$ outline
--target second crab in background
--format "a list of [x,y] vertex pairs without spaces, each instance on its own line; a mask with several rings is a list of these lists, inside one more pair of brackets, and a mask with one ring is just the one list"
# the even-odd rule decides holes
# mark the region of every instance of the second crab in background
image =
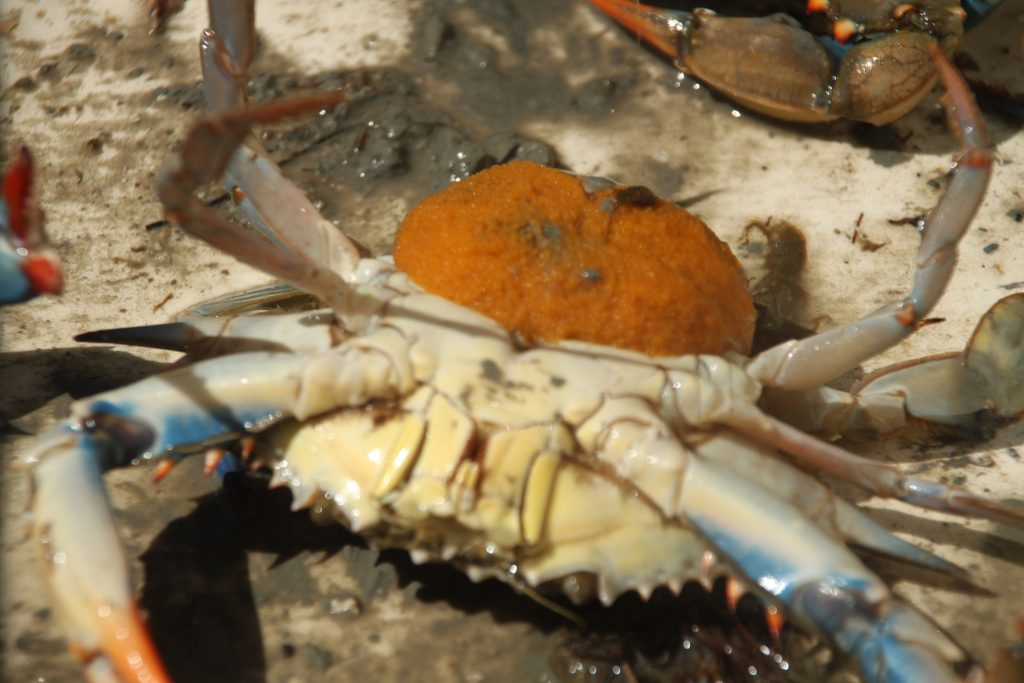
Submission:
[[[915,107],[937,84],[937,74],[928,51],[936,44],[950,57],[959,46],[966,26],[992,11],[999,3],[980,0],[923,0],[918,2],[827,0],[781,0],[765,3],[724,3],[730,17],[702,7],[688,11],[653,7],[629,0],[589,0],[594,5],[670,59],[683,71],[696,77],[739,105],[775,118],[798,122],[823,122],[841,118],[881,125],[891,123]],[[765,16],[730,16],[762,9],[765,4],[778,12]]]

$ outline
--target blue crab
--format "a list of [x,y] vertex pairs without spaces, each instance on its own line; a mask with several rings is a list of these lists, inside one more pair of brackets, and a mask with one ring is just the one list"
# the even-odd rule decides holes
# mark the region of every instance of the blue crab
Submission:
[[[192,362],[128,387],[78,401],[70,418],[34,445],[34,535],[59,617],[89,676],[95,680],[168,681],[137,610],[100,476],[111,468],[239,447],[293,491],[297,507],[328,499],[339,521],[380,543],[400,543],[416,561],[450,560],[476,578],[498,577],[529,593],[554,585],[575,600],[611,601],[623,593],[732,575],[796,624],[822,633],[851,658],[867,681],[962,680],[955,669],[972,666],[964,652],[921,613],[901,601],[847,548],[846,543],[944,572],[960,573],[950,564],[894,537],[791,463],[829,473],[874,493],[934,509],[1021,524],[1020,512],[956,487],[908,477],[885,465],[864,461],[805,431],[891,430],[913,419],[966,428],[982,419],[1010,420],[1024,409],[1017,382],[1024,297],[1007,297],[986,314],[964,351],[880,373],[851,394],[821,386],[915,331],[940,297],[955,266],[956,246],[985,193],[991,162],[983,125],[963,82],[936,51],[935,58],[964,147],[948,190],[930,215],[909,296],[859,321],[746,358],[736,351],[665,356],[577,341],[525,341],[490,317],[424,290],[387,259],[363,258],[347,237],[325,221],[269,160],[244,143],[253,124],[332,105],[339,96],[325,96],[244,110],[242,85],[252,46],[251,9],[215,17],[203,40],[204,72],[213,116],[197,124],[162,173],[158,191],[170,217],[190,232],[289,283],[205,303],[171,326],[86,334],[84,340],[147,343],[190,352]],[[259,236],[217,215],[193,197],[195,189],[224,175]],[[313,313],[265,311],[299,289],[324,306]],[[653,201],[648,192],[616,190],[640,205]],[[801,428],[770,415],[769,408],[785,414]]]
[[50,246],[43,229],[43,213],[36,203],[34,192],[34,164],[28,148],[23,146],[18,149],[15,158],[3,179],[3,192],[0,198],[0,305],[22,302],[42,294],[59,295],[63,289],[63,279],[58,259]]
[[683,71],[700,79],[725,96],[750,109],[776,118],[799,122],[820,122],[843,118],[880,125],[890,123],[914,108],[936,85],[937,73],[929,56],[930,46],[938,45],[950,55],[959,45],[966,23],[987,15],[999,3],[980,0],[924,0],[919,2],[818,0],[779,4],[780,8],[795,5],[805,11],[807,28],[795,19],[793,11],[755,18],[719,15],[708,9],[685,11],[651,7],[632,0],[589,0],[594,5],[668,57]]

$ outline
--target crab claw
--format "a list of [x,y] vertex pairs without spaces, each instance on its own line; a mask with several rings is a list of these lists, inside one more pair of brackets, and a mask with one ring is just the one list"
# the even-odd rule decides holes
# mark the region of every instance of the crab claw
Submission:
[[63,278],[58,259],[50,247],[43,229],[43,213],[36,204],[34,198],[34,163],[27,147],[21,146],[16,154],[15,159],[3,180],[0,201],[0,304],[15,303],[27,300],[41,294],[59,295],[63,289]]
[[[918,681],[960,683],[962,679],[952,671],[948,663],[960,660],[964,654],[933,622],[912,608],[894,600],[871,604],[855,589],[823,583],[803,586],[799,589],[790,608],[794,616],[809,621],[831,637],[840,648],[847,652],[857,661],[867,680],[880,683],[907,683]],[[977,668],[965,661],[966,667]]]
[[[864,681],[871,683],[964,683],[953,669],[974,666],[963,650],[929,619],[899,600],[877,576],[865,567],[853,552],[793,506],[792,500],[778,495],[763,484],[775,478],[762,472],[739,475],[710,458],[696,457],[688,461],[686,481],[681,492],[681,507],[690,523],[733,564],[744,580],[761,588],[772,603],[784,610],[787,620],[824,635],[857,663]],[[760,543],[765,537],[776,541],[771,545]]]
[[[291,353],[252,352],[234,354],[198,362],[71,405],[71,418],[42,437],[27,455],[33,478],[33,535],[58,619],[92,682],[159,683],[170,680],[135,605],[126,556],[121,547],[102,480],[105,471],[163,457],[176,458],[196,454],[287,418],[306,405],[298,399],[309,357]],[[321,404],[308,404],[312,410],[321,410]]]
[[789,15],[776,14],[760,17],[722,16],[704,8],[688,12],[660,9],[625,0],[590,0],[592,4],[674,62],[678,69],[697,78],[737,104],[774,118],[797,122],[821,122],[844,118],[881,125],[894,121],[917,105],[936,83],[936,72],[928,53],[937,40],[925,31],[880,32],[869,40],[851,40],[866,29],[862,24],[838,17],[834,23],[833,36],[814,36]]
[[681,57],[680,34],[684,32],[690,14],[686,12],[661,9],[634,2],[627,2],[623,0],[589,0],[592,4],[628,30],[636,34],[640,39],[672,60],[676,61]]
[[39,443],[29,458],[38,461],[34,470],[34,507],[33,538],[44,564],[57,615],[70,641],[72,653],[81,661],[89,681],[118,681],[136,683],[160,683],[170,680],[143,623],[131,589],[126,560],[114,527],[114,523],[100,476],[104,455],[89,438],[67,427],[59,427]]

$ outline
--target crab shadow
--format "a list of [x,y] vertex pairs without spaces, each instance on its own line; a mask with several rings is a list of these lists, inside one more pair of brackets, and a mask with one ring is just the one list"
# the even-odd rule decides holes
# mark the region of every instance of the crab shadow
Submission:
[[[323,562],[339,562],[338,571],[354,574],[364,590],[358,601],[369,606],[390,587],[384,575],[397,576],[397,586],[411,588],[419,601],[445,603],[468,614],[487,609],[497,623],[525,620],[543,630],[554,630],[561,619],[523,596],[494,581],[475,584],[450,566],[413,564],[406,552],[371,550],[359,536],[334,523],[326,526],[314,523],[306,511],[292,511],[289,491],[267,489],[265,478],[229,475],[220,490],[197,499],[194,511],[167,524],[142,556],[144,583],[139,604],[146,610],[153,636],[174,680],[261,682],[267,680],[269,659],[292,656],[294,645],[284,644],[281,652],[266,652],[267,633],[260,626],[259,604],[266,600],[281,600],[281,596],[268,596],[266,587],[257,586],[250,568],[250,555],[262,553],[275,557],[270,574],[294,575],[294,567],[283,567],[291,559],[320,555]],[[303,589],[271,580],[266,583],[309,600]],[[327,615],[329,596],[317,601]],[[349,628],[359,630],[362,624],[354,619]]]
[[[291,511],[291,494],[285,489],[267,489],[265,477],[228,475],[221,489],[196,499],[192,512],[167,524],[142,556],[144,583],[140,601],[173,679],[200,682],[229,680],[256,683],[268,681],[272,664],[294,656],[299,647],[272,635],[278,626],[261,626],[261,608],[265,603],[318,605],[325,618],[346,619],[345,629],[362,632],[373,622],[374,602],[397,590],[410,599],[469,615],[486,611],[496,624],[521,624],[542,635],[550,670],[570,671],[582,661],[588,669],[609,672],[628,666],[639,680],[741,680],[750,666],[760,671],[759,681],[818,681],[830,665],[814,639],[786,625],[781,642],[772,642],[760,601],[747,594],[734,612],[727,607],[725,581],[716,582],[710,592],[691,582],[678,596],[659,588],[648,602],[631,592],[607,608],[596,604],[575,607],[566,602],[558,603],[584,620],[583,631],[539,603],[494,579],[475,584],[451,565],[413,563],[405,551],[372,549],[362,538],[340,526],[315,524],[306,511]],[[309,581],[300,574],[317,562],[330,562],[357,580],[359,615],[326,617],[334,596],[295,586]],[[868,563],[885,576],[982,596],[987,591],[968,583],[880,558],[871,558]],[[996,544],[1001,555],[1019,554],[1020,546],[990,534],[967,532],[967,544],[985,551]],[[267,554],[275,559],[267,573],[280,575],[270,580],[252,574],[252,555]],[[939,538],[945,526],[935,522],[923,536]],[[917,530],[918,520],[900,518],[891,521]]]
[[[130,384],[166,369],[170,365],[140,358],[132,353],[108,348],[67,347],[37,351],[0,353],[0,380],[4,389],[0,394],[0,433],[16,434],[36,431],[41,421],[32,418],[32,414],[64,396],[76,399]],[[66,416],[67,405],[54,405],[54,411],[59,419]]]
[[[229,475],[222,489],[196,499],[194,511],[167,524],[142,556],[144,583],[140,599],[156,643],[173,679],[201,683],[228,680],[255,683],[267,681],[275,661],[295,656],[300,647],[270,636],[275,626],[261,626],[261,604],[296,598],[308,605],[311,597],[294,584],[296,566],[318,561],[338,562],[337,570],[355,576],[361,588],[359,617],[339,616],[353,632],[366,630],[377,600],[396,589],[418,601],[469,615],[486,611],[495,624],[520,624],[540,633],[549,651],[537,653],[554,670],[570,671],[579,661],[608,673],[627,665],[643,680],[740,680],[751,665],[765,672],[762,681],[815,679],[788,676],[764,649],[772,643],[758,600],[746,595],[735,612],[727,608],[724,581],[709,592],[690,582],[678,596],[660,588],[646,603],[634,593],[623,596],[612,607],[559,605],[576,613],[587,625],[581,631],[561,616],[495,579],[474,583],[454,567],[440,564],[415,565],[405,551],[371,549],[359,536],[335,524],[323,526],[313,522],[305,511],[292,511],[289,491],[266,488],[266,479]],[[806,636],[787,627],[779,647],[793,662],[810,650]],[[252,574],[252,554],[270,554],[275,558],[269,572],[281,571],[282,577],[268,582]],[[312,601],[326,612],[333,596],[316,594]],[[286,596],[269,595],[267,586],[283,590]]]

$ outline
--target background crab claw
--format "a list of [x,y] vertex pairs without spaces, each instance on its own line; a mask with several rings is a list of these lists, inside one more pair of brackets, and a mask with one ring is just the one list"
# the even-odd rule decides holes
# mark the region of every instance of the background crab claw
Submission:
[[33,293],[38,294],[60,295],[63,291],[64,285],[63,275],[58,260],[52,253],[30,253],[23,262],[21,266]]
[[62,294],[64,283],[59,261],[49,246],[43,227],[43,213],[35,203],[34,161],[26,146],[18,149],[14,160],[3,179],[0,200],[0,304],[16,303],[30,299],[40,294]]
[[140,683],[159,683],[170,680],[142,621],[133,597],[125,557],[117,536],[101,478],[101,456],[91,442],[70,429],[60,427],[41,441],[29,458],[41,460],[34,471],[35,496],[33,540],[44,561],[46,582],[53,595],[58,617],[66,630],[75,655],[84,665],[89,680]]
[[634,33],[647,43],[672,60],[678,60],[680,56],[680,35],[685,21],[690,15],[686,12],[669,10],[621,0],[589,0],[595,6],[621,25]]

